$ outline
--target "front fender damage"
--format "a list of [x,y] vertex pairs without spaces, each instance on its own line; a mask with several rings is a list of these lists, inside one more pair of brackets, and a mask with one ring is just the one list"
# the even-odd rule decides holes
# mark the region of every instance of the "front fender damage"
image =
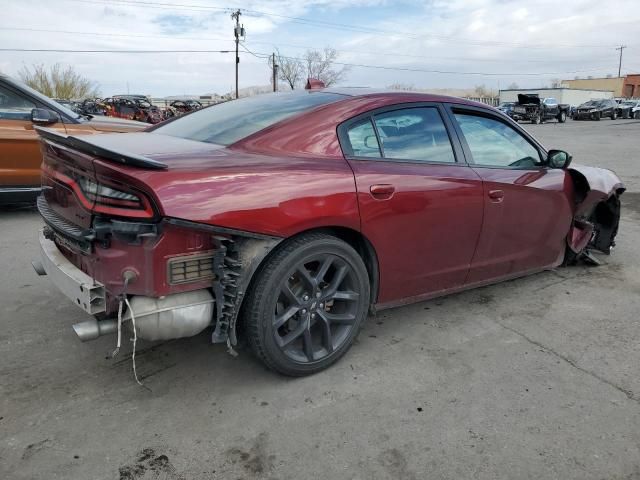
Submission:
[[581,257],[592,258],[588,250],[596,250],[608,255],[615,244],[615,239],[618,229],[620,214],[620,197],[625,190],[625,186],[621,181],[612,171],[600,168],[575,165],[568,170],[574,185],[574,193],[575,205],[573,222],[567,237],[567,244],[571,254],[570,259],[577,260]]

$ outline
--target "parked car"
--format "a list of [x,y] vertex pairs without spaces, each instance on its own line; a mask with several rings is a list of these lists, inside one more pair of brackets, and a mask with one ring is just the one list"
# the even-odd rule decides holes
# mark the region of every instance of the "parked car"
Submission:
[[45,125],[62,132],[73,134],[88,134],[100,132],[128,132],[140,130],[148,125],[142,123],[80,115],[59,104],[27,86],[5,75],[0,75],[0,204],[34,201],[40,190],[40,166],[42,159],[37,134],[33,127],[37,125]]
[[286,375],[306,375],[329,367],[349,349],[370,311],[380,310],[554,268],[590,254],[592,248],[609,254],[617,231],[623,184],[611,170],[574,165],[565,151],[548,150],[520,126],[491,107],[463,99],[408,92],[382,93],[373,91],[320,89],[256,96],[219,104],[134,134],[77,136],[38,127],[42,139],[44,192],[37,205],[46,225],[40,235],[41,257],[33,266],[51,279],[74,304],[95,317],[73,327],[83,340],[118,331],[121,324],[135,332],[134,338],[157,340],[193,336],[212,326],[212,341],[236,345],[238,323],[254,354],[269,367]]
[[158,123],[164,120],[164,116],[158,107],[151,104],[148,100],[140,98],[125,98],[121,96],[104,99],[102,102],[106,109],[106,115],[121,118],[154,124]]
[[555,98],[548,97],[541,100],[537,94],[518,94],[518,102],[513,108],[513,114],[520,119],[528,120],[532,123],[537,124],[541,123],[547,120],[555,119],[561,123],[565,122],[570,113],[570,106],[567,104],[559,104]]
[[631,117],[631,114],[632,106],[623,99],[620,101],[616,101],[617,105],[616,112],[617,117],[620,118],[627,119]]
[[170,103],[170,107],[180,114],[188,113],[203,108],[202,104],[198,101],[194,100],[177,100]]
[[516,103],[514,102],[503,102],[498,105],[497,109],[502,112],[508,116],[513,118],[513,109]]
[[614,120],[617,118],[617,103],[612,99],[599,99],[597,100],[591,100],[580,105],[577,109],[573,117],[574,120],[587,119],[596,120],[600,120],[601,118],[608,117]]
[[631,118],[640,119],[640,100],[626,100],[620,104],[620,107],[627,110],[627,115],[623,118]]

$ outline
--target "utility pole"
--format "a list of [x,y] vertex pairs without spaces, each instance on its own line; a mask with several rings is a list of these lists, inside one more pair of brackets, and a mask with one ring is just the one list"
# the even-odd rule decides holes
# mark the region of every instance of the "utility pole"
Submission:
[[621,70],[622,60],[623,49],[627,48],[627,46],[623,45],[620,46],[615,49],[620,51],[619,62],[618,78],[620,78],[621,74]]
[[277,83],[278,75],[277,76],[278,65],[276,64],[276,60],[275,51],[272,55],[272,66],[273,86],[273,92],[277,92]]
[[240,9],[239,9],[231,14],[231,18],[236,21],[234,29],[235,45],[236,49],[235,74],[235,98],[239,99],[238,78],[238,69],[240,60],[239,57],[239,42],[241,37],[245,37],[245,31],[244,27],[240,25],[240,20],[241,13]]

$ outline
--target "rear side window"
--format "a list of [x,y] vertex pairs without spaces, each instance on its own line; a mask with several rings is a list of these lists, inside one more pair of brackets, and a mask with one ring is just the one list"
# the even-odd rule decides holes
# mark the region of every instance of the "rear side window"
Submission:
[[389,159],[412,160],[434,162],[455,163],[455,158],[452,146],[443,122],[437,109],[430,107],[423,108],[410,108],[383,113],[375,116],[374,121],[379,134],[384,157]]
[[197,111],[154,129],[155,133],[222,145],[229,145],[281,121],[319,106],[337,101],[346,98],[342,95],[324,92],[298,92],[294,93],[267,94],[230,101]]
[[366,157],[383,158],[391,160],[454,163],[455,157],[447,131],[437,108],[431,107],[413,107],[381,113],[350,126],[347,133],[352,155],[356,157]]
[[350,128],[347,133],[352,150],[354,156],[361,157],[375,157],[380,158],[381,154],[378,141],[372,124],[370,119],[366,119]]

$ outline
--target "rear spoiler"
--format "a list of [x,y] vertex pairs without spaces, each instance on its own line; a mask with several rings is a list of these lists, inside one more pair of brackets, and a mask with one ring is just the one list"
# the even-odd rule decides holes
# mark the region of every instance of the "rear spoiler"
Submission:
[[131,153],[123,152],[104,147],[92,142],[90,136],[84,136],[80,138],[63,134],[55,130],[48,128],[36,126],[35,129],[42,138],[64,146],[72,148],[81,152],[86,153],[116,162],[124,165],[157,170],[161,170],[168,169],[168,165],[150,158]]

